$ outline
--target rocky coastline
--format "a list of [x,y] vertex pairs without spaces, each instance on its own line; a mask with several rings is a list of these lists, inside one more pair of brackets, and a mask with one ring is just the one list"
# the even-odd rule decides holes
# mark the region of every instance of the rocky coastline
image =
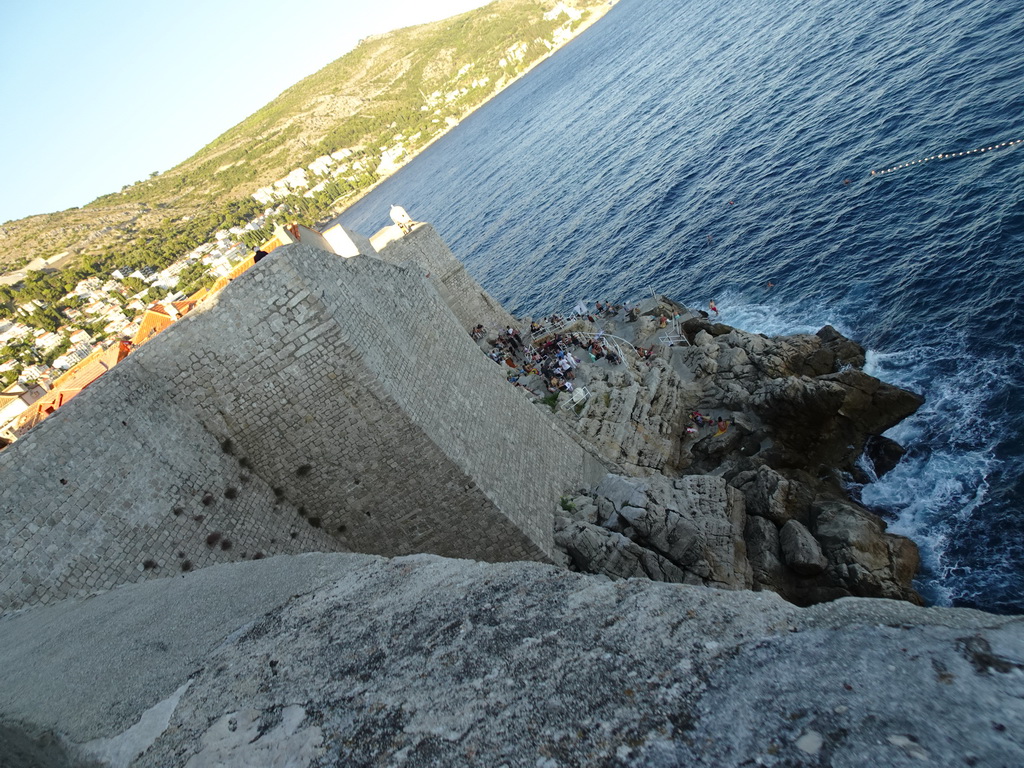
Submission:
[[[468,445],[489,447],[498,457],[487,469],[508,470],[511,453],[530,460],[521,491],[545,469],[570,477],[558,457],[586,445],[594,471],[552,484],[538,507],[560,545],[547,563],[415,554],[394,557],[342,552],[284,552],[203,566],[10,612],[0,616],[0,766],[48,767],[379,766],[705,766],[1024,765],[1022,618],[912,605],[916,548],[849,494],[864,453],[881,444],[889,461],[900,452],[878,436],[920,405],[920,398],[863,375],[863,350],[828,327],[817,334],[769,339],[728,327],[659,297],[629,312],[575,319],[554,331],[578,337],[559,349],[578,358],[571,393],[540,394],[551,382],[496,362],[535,404],[523,401],[451,324],[442,338],[459,343],[463,391],[487,390],[476,424],[502,406],[535,429],[459,436]],[[282,308],[259,331],[298,314],[326,348],[336,325],[321,323],[282,278],[300,265],[321,278],[313,248],[298,246],[260,265],[266,289]],[[255,273],[238,281],[206,321],[210,339],[232,338],[241,354],[253,354],[235,321],[260,304]],[[244,467],[249,485],[223,496],[232,503],[261,482],[239,440],[216,442],[195,429],[196,442],[166,440],[233,474]],[[380,298],[365,305],[392,308],[396,285],[415,296],[420,272],[393,270],[390,285],[356,260],[343,285],[363,300],[381,285]],[[456,537],[487,526],[480,504],[464,522],[448,503],[430,525],[450,525]],[[205,550],[223,541],[195,528],[206,518],[166,511],[170,526],[184,524]],[[39,429],[54,430],[102,394],[95,387]],[[178,411],[147,395],[145,425],[168,422]],[[202,350],[184,323],[164,337],[174,350]],[[512,343],[522,352],[554,340],[551,332]],[[138,472],[136,449],[128,457],[135,476],[154,481],[157,462]],[[315,434],[321,440],[338,418],[321,411]],[[275,504],[263,524],[304,511]],[[306,482],[312,466],[288,463],[294,483]],[[359,424],[331,438],[332,446],[369,430]],[[210,493],[194,503],[212,517],[219,509]],[[119,414],[112,433],[127,441],[127,421]],[[715,427],[694,425],[695,409],[715,421]],[[424,355],[419,369],[436,378],[437,367]],[[475,333],[484,352],[499,338]],[[124,404],[124,389],[97,403]],[[327,537],[319,516],[306,527]],[[560,488],[590,481],[560,500]],[[441,385],[432,408],[453,394]],[[430,468],[422,452],[409,466]],[[94,512],[101,535],[109,522]],[[310,537],[304,547],[332,542]]]
[[[621,353],[621,364],[593,358],[585,347],[569,345],[580,362],[574,383],[590,394],[579,406],[554,409],[560,422],[596,450],[611,467],[599,487],[583,489],[556,512],[556,537],[571,569],[618,578],[637,577],[730,589],[771,590],[802,607],[847,596],[892,598],[922,604],[912,582],[920,561],[913,541],[887,532],[885,519],[860,504],[850,489],[893,468],[904,450],[882,434],[918,409],[924,398],[865,374],[865,349],[828,325],[816,333],[771,338],[730,327],[663,297],[653,298],[630,310],[579,318],[558,328],[560,338],[585,342],[598,334]],[[698,428],[691,417],[696,411],[714,423]],[[538,376],[523,383],[536,392],[545,384]],[[554,329],[531,340],[540,345],[554,338]],[[714,425],[720,418],[729,426],[721,433]]]

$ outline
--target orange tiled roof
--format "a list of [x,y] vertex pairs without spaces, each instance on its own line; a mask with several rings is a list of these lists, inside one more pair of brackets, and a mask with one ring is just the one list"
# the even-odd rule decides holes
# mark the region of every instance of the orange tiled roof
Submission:
[[139,329],[132,342],[136,346],[141,345],[173,323],[175,321],[160,304],[155,304],[148,307],[144,312],[142,321]]
[[233,280],[255,265],[254,255],[251,255],[236,266],[226,277],[219,278],[211,289],[211,293],[216,293],[222,290]]
[[277,236],[274,236],[260,246],[260,250],[261,250],[268,254],[277,248],[287,243]]
[[97,350],[63,374],[54,382],[50,391],[37,401],[19,417],[14,426],[14,431],[20,434],[39,423],[58,408],[73,398],[104,373],[113,367],[128,355],[131,346],[122,341],[107,348]]
[[137,346],[143,344],[155,335],[163,331],[179,317],[188,313],[200,302],[209,295],[210,291],[204,287],[187,298],[179,301],[171,302],[171,306],[176,310],[176,316],[172,316],[163,304],[155,303],[146,308],[140,327],[131,344]]
[[[191,311],[198,304],[211,294],[210,289],[203,287],[190,296],[185,299],[181,302],[175,302],[175,306],[181,304],[185,304],[189,305],[187,311]],[[183,309],[182,314],[186,313]]]

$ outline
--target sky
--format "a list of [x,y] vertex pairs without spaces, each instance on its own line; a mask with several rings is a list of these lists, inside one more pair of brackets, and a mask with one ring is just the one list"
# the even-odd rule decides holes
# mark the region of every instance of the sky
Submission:
[[150,3],[133,0],[54,0],[50,2],[0,2],[0,103],[4,107],[0,125],[0,222],[77,207],[176,165],[279,95],[283,90],[343,55],[366,36],[452,16],[486,4],[487,0],[291,0],[287,4],[269,0],[180,0]]

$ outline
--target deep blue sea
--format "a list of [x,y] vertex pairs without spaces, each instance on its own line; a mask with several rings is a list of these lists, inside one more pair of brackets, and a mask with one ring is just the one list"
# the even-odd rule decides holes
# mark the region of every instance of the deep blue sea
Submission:
[[[865,503],[886,511],[891,529],[919,542],[924,564],[917,586],[931,602],[1024,613],[1024,360],[1019,346],[1024,328],[1024,143],[998,146],[1024,138],[1024,3],[987,1],[819,0],[773,3],[738,0],[621,0],[604,19],[472,116],[340,217],[347,226],[369,235],[387,223],[390,203],[403,204],[416,219],[430,221],[486,289],[519,315],[565,310],[581,299],[639,299],[653,289],[698,308],[715,299],[725,322],[757,333],[805,332],[830,323],[869,348],[869,373],[926,395],[925,407],[889,434],[910,451],[894,472],[860,490]],[[927,157],[994,148],[920,163]]]

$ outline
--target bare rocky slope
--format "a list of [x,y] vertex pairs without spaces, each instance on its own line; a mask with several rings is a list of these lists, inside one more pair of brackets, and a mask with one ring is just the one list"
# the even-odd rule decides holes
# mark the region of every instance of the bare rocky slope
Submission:
[[[172,241],[188,220],[230,202],[241,200],[323,155],[346,149],[356,152],[370,170],[377,167],[384,149],[401,141],[411,157],[449,128],[448,118],[457,121],[495,95],[517,75],[558,46],[553,31],[569,17],[545,18],[558,5],[585,13],[584,25],[603,15],[609,5],[585,0],[496,0],[483,7],[436,22],[399,29],[362,40],[356,48],[290,88],[176,166],[151,178],[130,183],[79,208],[5,221],[0,228],[0,272],[9,271],[9,265],[65,252],[91,255],[153,249],[153,239]],[[371,183],[354,175],[345,184],[354,188],[338,205],[350,205]],[[320,38],[310,45],[330,45]]]
[[388,560],[367,555],[311,554],[208,568],[182,578],[154,580],[81,601],[71,601],[0,619],[0,766],[53,766],[469,766],[1014,766],[1024,764],[1024,636],[1021,619],[953,609],[925,609],[898,601],[851,599],[801,609],[769,593],[715,590],[635,579],[616,581],[533,563],[493,564],[419,556]]

